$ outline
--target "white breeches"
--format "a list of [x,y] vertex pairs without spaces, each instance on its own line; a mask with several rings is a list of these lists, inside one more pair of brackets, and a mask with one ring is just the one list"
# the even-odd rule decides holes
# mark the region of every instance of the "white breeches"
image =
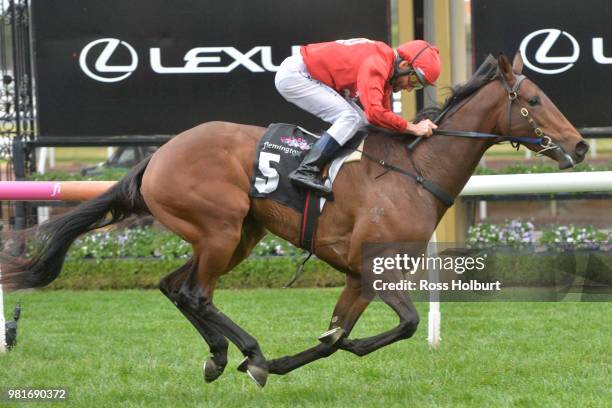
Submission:
[[310,77],[309,73],[303,61],[302,56],[298,54],[285,58],[275,76],[275,84],[278,91],[287,101],[291,102],[306,111],[333,125],[327,131],[340,145],[344,145],[360,129],[366,126],[368,122],[362,109],[354,101],[346,99],[330,87]]

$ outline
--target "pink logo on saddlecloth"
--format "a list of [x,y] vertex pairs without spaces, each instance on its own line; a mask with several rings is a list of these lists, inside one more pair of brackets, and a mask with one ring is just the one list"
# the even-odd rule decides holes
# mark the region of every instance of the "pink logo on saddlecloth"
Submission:
[[280,140],[281,142],[282,143],[287,145],[291,147],[298,148],[304,151],[305,150],[310,150],[311,146],[311,145],[306,139],[299,137],[291,137],[281,136]]

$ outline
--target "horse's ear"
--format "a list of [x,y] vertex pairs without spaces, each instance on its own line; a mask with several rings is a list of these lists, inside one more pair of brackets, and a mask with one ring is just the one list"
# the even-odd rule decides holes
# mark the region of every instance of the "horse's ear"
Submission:
[[498,57],[498,65],[502,74],[503,74],[505,78],[507,83],[511,83],[514,78],[513,68],[512,67],[508,59],[504,54],[500,54]]
[[514,72],[514,73],[519,75],[523,73],[522,72],[524,65],[522,57],[520,51],[517,51],[513,59],[512,67]]

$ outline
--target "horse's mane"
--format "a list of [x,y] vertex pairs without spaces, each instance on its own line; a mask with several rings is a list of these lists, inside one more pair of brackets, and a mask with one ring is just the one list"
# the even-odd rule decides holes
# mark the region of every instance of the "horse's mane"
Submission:
[[446,111],[446,115],[457,107],[483,86],[497,77],[498,71],[498,63],[495,57],[489,54],[485,60],[469,80],[464,83],[451,88],[451,95],[447,98],[442,106],[431,106],[423,109],[415,116],[414,123],[424,119],[436,120],[442,112]]

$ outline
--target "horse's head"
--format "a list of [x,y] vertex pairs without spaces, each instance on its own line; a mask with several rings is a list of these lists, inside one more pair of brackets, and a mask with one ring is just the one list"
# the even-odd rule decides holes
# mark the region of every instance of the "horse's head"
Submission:
[[514,58],[512,66],[503,54],[498,57],[498,64],[500,71],[500,78],[508,96],[506,106],[499,119],[498,128],[504,130],[505,135],[520,136],[528,136],[541,138],[541,143],[524,143],[529,149],[547,156],[557,161],[561,170],[569,168],[584,160],[589,147],[580,134],[539,87],[522,75],[523,63],[522,58],[518,52]]

